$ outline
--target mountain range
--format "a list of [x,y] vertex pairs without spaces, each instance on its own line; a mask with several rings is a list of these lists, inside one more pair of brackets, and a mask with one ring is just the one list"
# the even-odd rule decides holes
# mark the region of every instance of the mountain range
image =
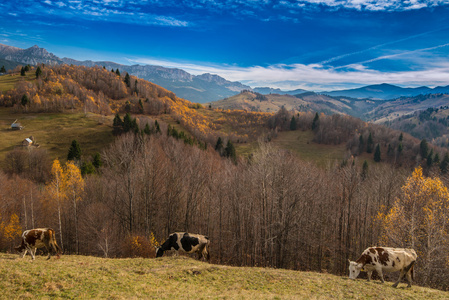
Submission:
[[[251,87],[242,83],[229,81],[222,77],[207,73],[199,75],[193,75],[181,69],[150,65],[125,65],[107,61],[80,61],[69,58],[61,58],[36,45],[26,49],[0,44],[0,66],[5,66],[6,69],[12,69],[18,65],[23,64],[36,65],[42,63],[49,65],[70,64],[89,67],[100,66],[110,69],[118,69],[122,72],[124,71],[143,79],[148,80],[169,90],[174,92],[177,96],[196,103],[208,103],[237,95],[243,90],[249,90],[261,94],[298,95],[308,91],[300,89],[286,91],[269,87]],[[423,94],[449,94],[449,86],[430,88],[425,86],[416,88],[405,88],[388,84],[378,84],[352,89],[323,92],[318,94],[334,97],[338,96],[358,99],[387,100],[403,97],[412,97]]]

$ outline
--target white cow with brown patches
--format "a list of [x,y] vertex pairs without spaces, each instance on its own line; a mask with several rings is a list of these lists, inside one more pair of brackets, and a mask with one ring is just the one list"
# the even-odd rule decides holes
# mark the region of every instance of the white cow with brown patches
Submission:
[[395,288],[406,274],[408,282],[408,287],[411,287],[413,272],[413,266],[417,258],[417,254],[413,249],[401,248],[377,247],[370,247],[363,251],[362,255],[355,261],[349,261],[349,279],[356,279],[360,272],[361,271],[366,271],[368,276],[368,281],[371,280],[372,271],[377,271],[377,272],[383,284],[384,283],[383,272],[394,272],[399,271],[401,272],[398,280],[393,285]]
[[48,252],[48,260],[51,256],[51,250],[54,250],[58,258],[61,251],[60,247],[57,244],[55,236],[55,231],[50,228],[37,228],[24,231],[22,235],[21,241],[21,245],[14,248],[19,252],[23,252],[22,258],[25,257],[26,253],[29,252],[33,260],[35,259],[35,255],[37,248],[45,248]]

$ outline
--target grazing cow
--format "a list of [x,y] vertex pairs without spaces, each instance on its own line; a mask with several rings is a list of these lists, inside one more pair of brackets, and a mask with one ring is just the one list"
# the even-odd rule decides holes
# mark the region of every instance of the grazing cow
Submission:
[[161,257],[165,251],[173,249],[178,251],[182,251],[186,253],[191,253],[198,252],[198,259],[204,258],[207,262],[210,258],[209,251],[209,244],[210,242],[208,237],[203,235],[196,234],[192,234],[185,232],[176,232],[171,234],[170,234],[169,238],[158,248],[156,250],[156,257]]
[[399,278],[393,285],[395,288],[406,274],[408,282],[408,287],[411,287],[413,272],[413,266],[417,258],[416,252],[412,249],[381,247],[370,247],[363,251],[362,255],[358,259],[357,261],[349,261],[349,278],[354,280],[358,276],[361,270],[366,271],[368,276],[368,281],[370,281],[373,270],[377,271],[382,283],[384,283],[383,272],[390,272],[401,271]]
[[48,256],[47,261],[51,256],[51,250],[54,250],[58,258],[61,251],[60,247],[57,244],[55,237],[55,231],[50,228],[38,228],[24,231],[22,235],[21,245],[14,248],[20,252],[24,251],[22,258],[25,257],[26,253],[29,252],[33,260],[35,259],[35,255],[37,248],[41,248],[45,247],[48,252]]

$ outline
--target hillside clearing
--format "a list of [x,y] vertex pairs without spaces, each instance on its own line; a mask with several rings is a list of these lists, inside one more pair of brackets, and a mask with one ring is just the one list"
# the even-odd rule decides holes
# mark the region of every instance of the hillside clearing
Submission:
[[[112,128],[112,117],[105,117],[89,113],[86,115],[82,113],[51,113],[29,114],[12,114],[8,108],[0,108],[0,161],[5,158],[6,153],[17,147],[21,148],[21,144],[24,139],[33,136],[36,142],[40,145],[40,149],[44,149],[48,151],[49,156],[53,159],[57,157],[64,160],[65,159],[72,140],[77,140],[81,146],[84,155],[92,155],[96,152],[100,152],[106,145],[113,141]],[[16,120],[25,128],[22,130],[11,130],[9,125]]]
[[289,131],[279,132],[278,136],[272,140],[272,144],[282,149],[287,149],[298,154],[301,159],[314,162],[318,165],[324,167],[335,162],[336,161],[341,162],[344,158],[346,151],[346,147],[344,143],[339,145],[332,145],[318,144],[312,141],[314,135],[312,131],[306,131],[297,130],[293,131]]
[[139,299],[143,298],[166,299],[170,298],[181,299],[191,298],[193,294],[198,298],[203,299],[225,298],[232,299],[314,299],[449,299],[449,293],[416,286],[406,289],[406,284],[402,284],[396,289],[391,287],[391,283],[381,284],[377,281],[371,282],[360,280],[351,281],[346,277],[310,272],[303,272],[279,269],[222,266],[197,261],[183,256],[167,257],[156,259],[130,258],[126,259],[109,259],[86,256],[64,256],[60,259],[53,258],[48,261],[42,256],[38,256],[33,263],[28,255],[23,259],[16,254],[2,254],[0,256],[0,287],[2,299],[67,298]]

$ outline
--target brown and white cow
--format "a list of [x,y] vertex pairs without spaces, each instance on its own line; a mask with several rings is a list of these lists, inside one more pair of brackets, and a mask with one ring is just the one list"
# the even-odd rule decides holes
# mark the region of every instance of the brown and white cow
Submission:
[[209,246],[210,242],[208,237],[203,235],[187,233],[188,232],[176,232],[171,234],[170,234],[169,238],[158,248],[156,250],[156,257],[161,257],[164,252],[172,249],[183,252],[188,253],[192,253],[196,252],[198,255],[198,259],[204,258],[207,262],[210,258],[209,251]]
[[21,245],[14,248],[19,252],[24,251],[22,258],[25,257],[26,253],[29,252],[33,260],[35,259],[35,255],[37,248],[41,248],[45,247],[48,252],[48,256],[47,261],[51,256],[51,250],[54,250],[58,258],[61,251],[60,247],[57,244],[55,236],[55,231],[50,228],[37,228],[24,231],[22,235]]
[[368,281],[370,281],[372,273],[375,270],[378,274],[383,284],[384,283],[383,272],[394,272],[399,271],[401,272],[398,280],[393,285],[395,288],[406,274],[408,282],[408,287],[411,287],[413,272],[413,266],[417,258],[417,254],[413,249],[401,248],[379,247],[370,247],[363,251],[362,255],[355,261],[349,261],[349,279],[356,279],[361,270],[367,272],[368,277]]

